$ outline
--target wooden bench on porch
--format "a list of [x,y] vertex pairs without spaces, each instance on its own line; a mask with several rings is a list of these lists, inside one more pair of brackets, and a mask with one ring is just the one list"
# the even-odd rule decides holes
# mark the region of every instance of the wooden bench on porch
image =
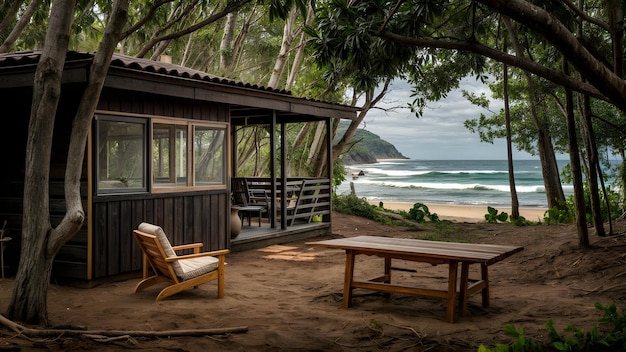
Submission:
[[[292,226],[298,222],[309,223],[318,217],[331,214],[331,187],[329,179],[313,178],[308,178],[302,179],[294,178],[286,181],[285,186],[285,209],[287,226]],[[280,218],[282,211],[282,194],[280,182],[277,182],[277,190],[274,202],[271,201],[271,184],[267,178],[233,178],[233,194],[236,201],[247,206],[253,206],[256,204],[261,204],[265,207],[262,212],[265,216],[273,211],[272,204],[276,205],[277,216]],[[255,209],[255,215],[259,212]],[[243,198],[247,195],[247,199]]]

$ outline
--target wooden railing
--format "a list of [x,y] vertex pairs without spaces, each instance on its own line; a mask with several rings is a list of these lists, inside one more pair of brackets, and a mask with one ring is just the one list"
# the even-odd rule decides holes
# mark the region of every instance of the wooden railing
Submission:
[[[276,182],[276,191],[274,194],[274,199],[271,199],[272,193],[272,186],[270,178],[262,178],[248,177],[246,178],[233,178],[232,185],[239,180],[244,179],[249,189],[255,193],[260,190],[264,191],[268,198],[269,204],[276,204],[277,217],[281,218],[284,212],[287,226],[292,226],[298,223],[309,223],[313,221],[327,221],[331,212],[331,198],[332,196],[330,180],[323,178],[289,178],[285,184],[284,192],[286,195],[284,202],[282,198],[283,190],[280,180]],[[270,208],[270,214],[274,210]],[[283,203],[285,208],[283,213]]]

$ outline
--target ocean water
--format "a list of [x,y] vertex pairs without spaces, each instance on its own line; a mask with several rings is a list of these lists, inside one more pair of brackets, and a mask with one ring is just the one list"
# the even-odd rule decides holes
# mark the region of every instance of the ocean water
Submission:
[[[352,181],[357,196],[375,202],[399,202],[462,205],[470,205],[500,207],[509,207],[511,203],[507,164],[506,160],[387,160],[374,164],[351,165],[347,168],[348,174],[344,183],[337,187],[337,194],[349,194]],[[533,207],[546,208],[547,204],[539,160],[520,160],[514,162],[514,173],[519,203],[521,207]],[[563,184],[563,189],[566,197],[573,193],[572,184]],[[559,161],[560,171],[569,161]],[[357,175],[362,171],[364,175],[354,177],[351,175]]]

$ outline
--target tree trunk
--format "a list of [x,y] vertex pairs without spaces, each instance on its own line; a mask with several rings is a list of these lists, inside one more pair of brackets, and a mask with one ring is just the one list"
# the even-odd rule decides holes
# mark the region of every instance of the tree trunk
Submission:
[[542,172],[544,180],[544,186],[546,191],[546,195],[549,208],[557,208],[563,210],[567,210],[565,199],[561,184],[557,161],[552,144],[551,137],[548,126],[537,118],[536,122],[538,123],[539,132],[538,139],[538,148],[540,159],[542,166]]
[[[558,165],[552,144],[552,140],[549,127],[544,120],[539,118],[536,108],[537,97],[535,85],[532,77],[529,72],[524,71],[525,76],[528,83],[528,100],[530,108],[530,112],[538,132],[537,147],[542,167],[542,172],[547,200],[548,208],[557,208],[563,210],[567,209],[565,199],[560,180]],[[506,27],[517,57],[524,58],[524,52],[517,37],[517,33],[509,17],[503,16],[503,21]]]
[[[573,93],[571,89],[565,87],[566,103],[566,118],[569,146],[570,162],[570,166],[574,191],[574,198],[575,216],[579,247],[589,247],[589,240],[586,219],[583,180],[581,169],[579,149],[574,112]],[[564,57],[563,62],[563,70],[566,75],[569,75],[568,64]]]
[[49,216],[49,182],[50,160],[54,122],[61,91],[61,80],[69,39],[69,33],[72,23],[75,0],[56,0],[51,6],[49,25],[41,55],[35,74],[29,129],[27,143],[22,230],[22,241],[20,261],[16,275],[11,301],[8,308],[7,315],[10,319],[32,324],[48,324],[46,296],[54,254],[49,251],[51,228]]
[[0,35],[4,36],[7,31],[13,24],[16,16],[18,12],[25,0],[14,0],[4,14],[3,18],[0,22]]
[[298,12],[297,8],[293,8],[290,12],[288,17],[285,21],[283,32],[283,36],[280,50],[275,62],[273,70],[268,83],[268,87],[277,88],[288,60],[287,61],[288,55],[294,40],[294,25]]
[[581,110],[580,119],[581,131],[589,164],[587,182],[589,190],[590,203],[591,211],[594,227],[598,236],[606,236],[602,216],[600,196],[598,184],[598,175],[596,166],[598,165],[598,159],[597,148],[594,139],[595,138],[591,118],[591,110],[589,98],[584,96]]
[[[25,11],[21,15],[19,20],[12,30],[6,38],[0,47],[0,53],[6,53],[10,51],[16,41],[23,30],[31,21],[32,17],[39,7],[42,1],[40,0],[33,0]],[[21,2],[16,1],[18,7]]]
[[507,153],[508,174],[511,199],[511,210],[510,218],[515,221],[519,218],[519,203],[516,190],[514,170],[512,144],[511,119],[509,106],[508,85],[508,65],[504,64],[503,67],[503,93],[504,103],[505,123],[506,131]]
[[[290,72],[285,85],[285,90],[290,90],[295,82],[303,60],[306,43],[308,36],[304,31],[301,31],[300,36],[300,40],[295,54]],[[305,23],[307,26],[311,24],[315,17],[314,15],[315,13],[314,9],[309,4],[307,16]]]
[[[46,297],[54,257],[63,245],[76,234],[81,227],[85,218],[80,191],[80,183],[86,143],[91,122],[114,50],[121,37],[122,30],[126,22],[129,0],[117,0],[112,5],[112,11],[102,40],[90,66],[89,79],[81,100],[72,126],[65,177],[65,190],[66,214],[57,227],[52,229],[49,220],[48,193],[50,154],[55,114],[61,90],[61,77],[65,59],[75,0],[57,0],[52,7],[49,27],[44,47],[36,75],[33,102],[27,147],[27,151],[22,242],[22,250],[11,301],[8,311],[8,318],[34,324],[48,325]],[[37,94],[40,90],[47,94],[43,96]]]
[[233,47],[233,42],[235,27],[237,22],[238,12],[232,12],[227,15],[226,22],[224,28],[222,39],[220,45],[220,63],[219,68],[224,72],[230,72],[231,67],[232,63]]

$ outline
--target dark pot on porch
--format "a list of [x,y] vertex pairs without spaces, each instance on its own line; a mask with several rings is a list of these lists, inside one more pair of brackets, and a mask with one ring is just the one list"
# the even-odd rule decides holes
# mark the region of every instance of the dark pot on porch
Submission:
[[237,207],[231,207],[231,217],[230,222],[231,234],[231,238],[236,238],[239,234],[241,230],[242,225],[242,221],[238,214],[239,208]]

